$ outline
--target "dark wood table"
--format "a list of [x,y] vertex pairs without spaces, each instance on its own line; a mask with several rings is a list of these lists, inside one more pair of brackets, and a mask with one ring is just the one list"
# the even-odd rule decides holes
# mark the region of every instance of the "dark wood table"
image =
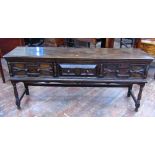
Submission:
[[[152,62],[153,58],[146,53],[139,49],[115,49],[109,48],[105,49],[89,48],[63,48],[39,47],[17,47],[9,53],[3,57],[7,60],[10,74],[10,79],[14,89],[14,93],[16,101],[17,108],[20,109],[20,104],[22,97],[23,99],[24,94],[29,95],[29,86],[47,86],[82,87],[128,87],[127,97],[132,97],[135,103],[135,111],[138,111],[140,104],[141,97],[144,86],[147,81],[146,79],[150,63]],[[16,85],[19,82],[24,82],[25,90],[21,96],[19,97]],[[136,84],[140,86],[139,92],[137,97],[133,94],[132,89],[133,84]]]

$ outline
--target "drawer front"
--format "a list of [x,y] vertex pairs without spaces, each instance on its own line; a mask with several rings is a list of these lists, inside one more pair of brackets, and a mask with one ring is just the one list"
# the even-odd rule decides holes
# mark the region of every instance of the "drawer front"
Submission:
[[133,78],[137,79],[144,79],[147,77],[148,67],[149,69],[149,64],[136,63],[124,62],[125,63],[117,62],[111,62],[113,63],[107,62],[97,62],[99,63],[91,62],[81,62],[83,63],[77,62],[73,62],[75,63],[69,62],[41,62],[8,62],[9,69],[10,73],[10,76],[23,77],[64,77],[62,76],[69,77],[97,77],[107,79],[129,79]]
[[66,63],[61,63],[57,66],[59,66],[59,76],[70,76],[85,77],[92,77],[97,76],[97,65],[95,64],[82,64]]
[[23,62],[12,62],[7,65],[9,65],[10,75],[13,76],[18,76],[23,77],[21,76],[32,77],[47,76],[53,76],[53,64],[51,63],[41,62],[37,63]]
[[140,64],[136,63],[138,64],[122,63],[102,63],[104,64],[100,64],[100,77],[107,78],[107,79],[110,78],[126,79],[133,78],[138,78],[143,79],[147,77],[147,74],[149,66],[146,64]]
[[148,68],[149,70],[149,65],[143,64],[131,64],[130,67],[130,73],[131,77],[136,78],[147,78]]

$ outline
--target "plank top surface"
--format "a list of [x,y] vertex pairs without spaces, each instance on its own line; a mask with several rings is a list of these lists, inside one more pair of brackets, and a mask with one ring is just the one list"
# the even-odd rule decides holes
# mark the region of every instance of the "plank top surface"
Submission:
[[129,48],[123,48],[119,49],[111,48],[76,48],[58,47],[18,47],[16,48],[4,56],[4,58],[20,58],[18,57],[27,58],[53,58],[73,59],[136,59],[153,60],[153,58],[145,52],[139,49]]

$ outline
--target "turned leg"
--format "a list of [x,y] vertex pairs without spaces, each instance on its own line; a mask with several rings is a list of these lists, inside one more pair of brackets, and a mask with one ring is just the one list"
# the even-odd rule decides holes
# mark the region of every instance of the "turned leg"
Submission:
[[140,87],[138,95],[137,100],[135,104],[135,110],[137,113],[139,106],[140,108],[140,101],[142,96],[142,92],[145,85],[146,84],[140,84]]
[[15,98],[17,107],[19,109],[21,109],[20,105],[20,101],[17,89],[16,84],[17,83],[13,82],[12,83],[14,91]]
[[131,92],[133,84],[132,86],[131,84],[128,88],[127,98],[128,97],[132,96],[131,95]]
[[27,84],[25,83],[24,83],[26,95],[29,95],[29,89]]
[[3,82],[4,83],[5,83],[5,79],[2,66],[1,59],[0,57],[0,69],[1,75]]

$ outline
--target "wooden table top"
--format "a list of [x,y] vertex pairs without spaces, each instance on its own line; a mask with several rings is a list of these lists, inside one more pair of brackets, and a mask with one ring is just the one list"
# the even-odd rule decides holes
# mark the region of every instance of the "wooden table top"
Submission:
[[145,52],[139,49],[127,48],[118,49],[110,48],[73,48],[55,47],[18,47],[16,48],[4,56],[4,58],[16,58],[20,57],[27,58],[53,58],[73,59],[115,59],[120,59],[127,60],[132,59],[153,60],[153,58]]

